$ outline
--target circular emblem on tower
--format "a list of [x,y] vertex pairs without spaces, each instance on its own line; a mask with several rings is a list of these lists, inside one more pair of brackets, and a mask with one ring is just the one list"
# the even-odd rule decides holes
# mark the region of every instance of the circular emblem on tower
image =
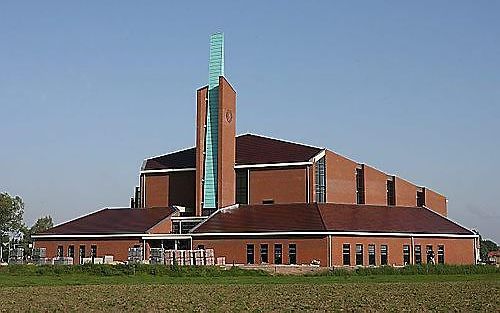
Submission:
[[232,122],[233,116],[232,111],[229,109],[227,109],[225,113],[225,117],[227,122],[230,123]]

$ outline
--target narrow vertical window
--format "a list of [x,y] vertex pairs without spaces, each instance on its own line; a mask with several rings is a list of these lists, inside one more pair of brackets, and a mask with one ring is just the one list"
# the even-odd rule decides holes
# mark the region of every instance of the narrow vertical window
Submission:
[[422,207],[425,206],[425,190],[424,188],[420,188],[420,190],[417,190],[416,195],[416,203],[418,207]]
[[383,265],[387,265],[388,263],[388,246],[386,245],[381,245],[380,250],[381,256],[381,260],[380,264]]
[[289,244],[289,264],[297,264],[297,255],[296,244]]
[[438,245],[438,264],[444,264],[445,262],[445,257],[444,253],[445,253],[444,249],[444,245]]
[[72,245],[68,246],[68,252],[67,256],[73,258],[74,258],[74,247],[75,246]]
[[427,245],[426,248],[426,262],[429,264],[435,264],[435,258],[434,254],[433,247],[432,245]]
[[369,246],[368,244],[368,264],[372,266],[375,266],[376,264],[376,257],[375,246],[374,244],[370,244]]
[[349,265],[351,264],[350,259],[350,244],[343,244],[343,265]]
[[365,204],[365,199],[364,178],[364,165],[360,165],[356,170],[356,186],[357,204]]
[[361,244],[356,244],[356,265],[363,265],[363,245]]
[[421,246],[419,245],[415,245],[415,264],[420,264],[422,263],[422,259]]
[[394,176],[391,176],[387,181],[387,205],[392,206],[396,205],[396,201],[395,188]]
[[268,244],[261,244],[260,247],[260,259],[261,263],[268,263]]
[[80,245],[79,250],[79,256],[80,264],[83,264],[83,258],[85,258],[86,251],[85,246],[86,245]]
[[60,258],[58,257],[63,257],[63,246],[61,245],[57,247],[56,256],[56,257]]
[[237,170],[236,173],[236,203],[241,204],[248,204],[248,170],[244,169],[242,170]]
[[275,244],[274,247],[274,264],[282,264],[282,244]]
[[91,245],[91,255],[92,259],[96,258],[97,256],[97,245]]
[[246,252],[247,254],[247,264],[254,264],[254,245],[252,244],[247,244]]
[[406,265],[410,264],[410,246],[408,245],[403,245],[403,264]]
[[326,174],[325,157],[322,157],[321,159],[316,162],[315,171],[315,186],[316,198],[316,202],[321,203],[327,202],[326,201]]

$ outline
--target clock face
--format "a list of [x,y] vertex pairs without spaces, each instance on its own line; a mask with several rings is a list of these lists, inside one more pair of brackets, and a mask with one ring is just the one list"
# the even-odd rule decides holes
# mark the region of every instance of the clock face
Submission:
[[230,123],[231,123],[233,118],[232,112],[229,108],[227,111],[226,109],[225,117],[227,122]]

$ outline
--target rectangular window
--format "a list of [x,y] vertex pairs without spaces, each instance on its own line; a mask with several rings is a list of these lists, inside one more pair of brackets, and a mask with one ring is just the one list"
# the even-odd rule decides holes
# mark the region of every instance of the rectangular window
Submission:
[[297,264],[297,255],[296,244],[289,244],[289,264]]
[[282,244],[275,244],[274,247],[274,264],[282,264]]
[[356,168],[356,186],[357,204],[365,204],[365,199],[364,180],[364,165],[359,166],[361,167]]
[[422,259],[421,246],[419,245],[415,245],[415,264],[420,264],[422,263]]
[[422,207],[425,206],[425,190],[423,187],[421,190],[417,190],[416,197],[417,198],[416,203],[418,207]]
[[86,250],[85,245],[80,245],[79,250],[79,256],[80,264],[83,264],[83,258],[85,258],[85,256]]
[[91,256],[92,258],[96,258],[97,256],[97,245],[91,245]]
[[376,258],[375,245],[373,244],[369,244],[368,247],[369,265],[375,266],[376,264]]
[[261,263],[268,263],[268,244],[261,244],[260,247],[260,259]]
[[57,247],[56,256],[57,257],[63,257],[63,246],[61,245]]
[[433,246],[431,245],[427,245],[426,248],[426,261],[428,264],[433,263],[431,264],[435,264],[435,262],[434,258],[435,258],[433,250]]
[[356,244],[356,265],[363,265],[363,245],[361,244]]
[[262,201],[262,204],[274,204],[274,200],[272,199],[266,199]]
[[349,265],[351,264],[350,259],[350,244],[343,244],[343,265]]
[[403,245],[403,264],[406,265],[410,264],[410,246],[408,245]]
[[387,180],[387,205],[392,206],[396,205],[396,200],[394,176],[391,177],[391,178]]
[[438,264],[443,264],[445,263],[444,246],[445,245],[438,245]]
[[247,264],[254,264],[254,245],[252,244],[247,244],[246,252],[247,254]]
[[74,247],[75,246],[72,245],[68,246],[68,251],[67,256],[73,258],[74,258]]
[[316,198],[316,202],[321,203],[327,202],[326,201],[326,174],[325,157],[322,157],[321,159],[316,162],[315,171],[315,186]]
[[236,173],[236,203],[241,204],[248,204],[248,170],[244,169],[245,170],[237,170]]
[[388,263],[388,246],[386,245],[381,245],[380,250],[381,248],[380,254],[381,252],[381,260],[380,264],[383,265],[387,265]]

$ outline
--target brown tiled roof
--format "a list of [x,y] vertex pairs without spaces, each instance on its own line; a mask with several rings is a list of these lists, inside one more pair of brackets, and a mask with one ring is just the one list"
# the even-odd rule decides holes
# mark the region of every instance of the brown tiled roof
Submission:
[[194,233],[238,233],[271,232],[315,231],[320,232],[330,231],[349,232],[388,232],[411,233],[454,234],[463,234],[470,235],[472,232],[441,216],[426,208],[414,207],[405,207],[337,204],[278,204],[274,205],[251,205],[241,206],[237,208],[221,210],[194,230]]
[[[236,136],[236,164],[261,164],[278,163],[301,162],[308,161],[323,149],[314,147],[251,134]],[[194,168],[196,162],[195,147],[180,151],[152,158],[146,160],[142,170],[172,169],[187,168]]]
[[59,225],[36,235],[67,235],[74,234],[78,235],[89,234],[143,234],[158,223],[176,211],[171,208],[159,208],[137,209],[124,208],[120,209],[109,209],[107,208]]

